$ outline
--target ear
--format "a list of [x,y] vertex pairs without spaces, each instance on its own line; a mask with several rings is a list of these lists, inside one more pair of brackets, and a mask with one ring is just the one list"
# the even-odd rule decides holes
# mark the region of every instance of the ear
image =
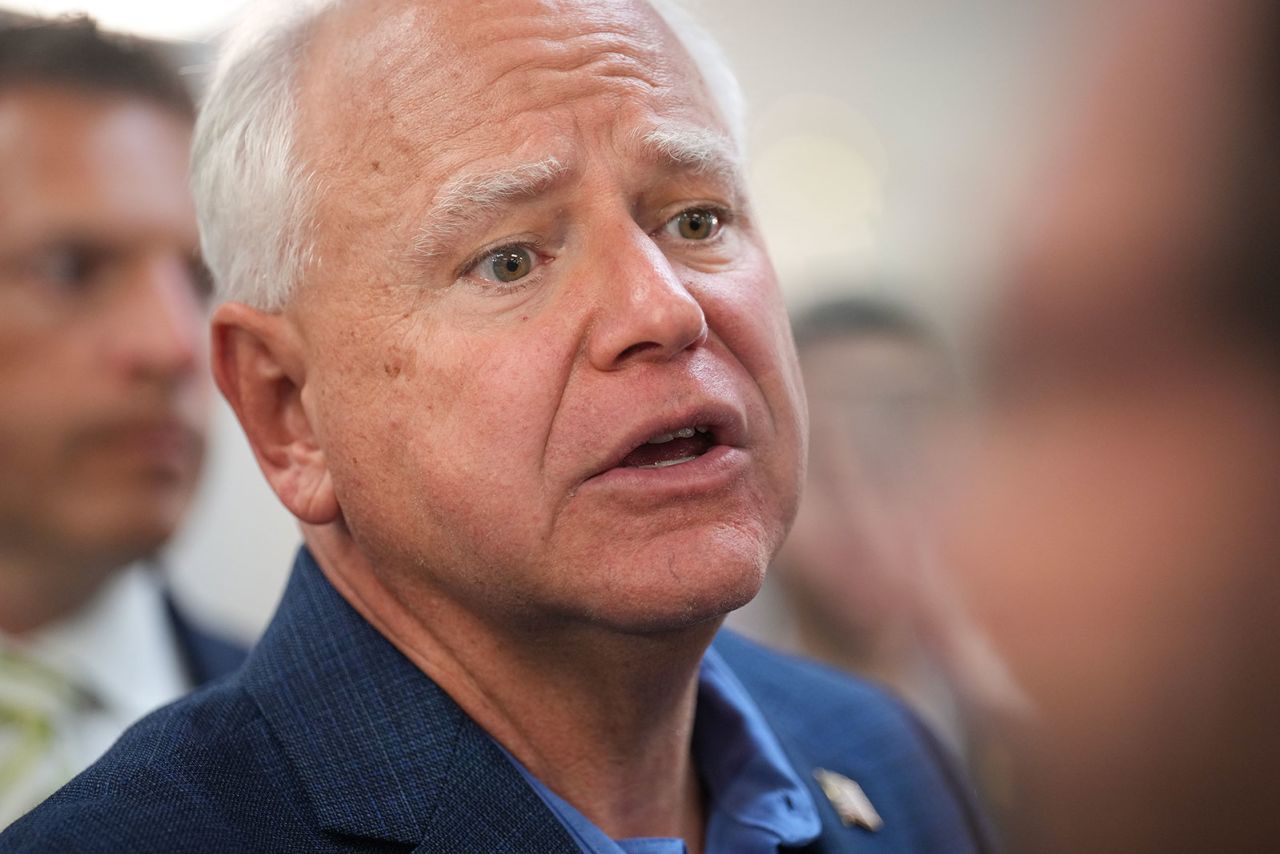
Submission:
[[211,359],[215,381],[236,414],[260,466],[272,488],[284,505],[305,524],[324,525],[337,519],[340,512],[323,452],[302,398],[306,380],[306,362],[303,342],[292,320],[283,313],[265,313],[239,303],[227,303],[218,307],[212,316]]

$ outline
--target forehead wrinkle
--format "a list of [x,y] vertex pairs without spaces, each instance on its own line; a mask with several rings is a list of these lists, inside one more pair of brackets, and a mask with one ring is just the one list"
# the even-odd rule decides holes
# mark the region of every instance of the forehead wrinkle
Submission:
[[[532,56],[522,62],[502,70],[490,80],[486,89],[490,90],[514,77],[530,78],[536,75],[544,75],[549,78],[564,77],[586,72],[600,81],[610,80],[629,81],[645,89],[656,90],[662,88],[662,78],[657,61],[637,50],[629,52],[630,44],[606,41],[595,34],[584,34],[557,41],[541,38],[526,38],[512,41],[529,51]],[[516,84],[524,87],[530,85],[527,78]]]
[[568,171],[567,165],[553,155],[538,161],[521,164],[497,170],[460,176],[446,183],[437,193],[426,222],[415,237],[411,250],[414,259],[428,260],[444,252],[453,237],[491,216],[504,205],[515,200],[533,198],[545,192]]
[[651,86],[657,86],[656,78],[669,65],[664,53],[663,30],[651,16],[637,14],[636,9],[622,9],[620,4],[604,4],[592,0],[588,3],[573,4],[553,3],[556,9],[540,8],[515,14],[510,22],[498,27],[484,20],[473,38],[487,54],[511,57],[513,61],[488,82],[490,87],[508,76],[528,71],[544,71],[570,74],[586,69],[604,76],[630,76]]

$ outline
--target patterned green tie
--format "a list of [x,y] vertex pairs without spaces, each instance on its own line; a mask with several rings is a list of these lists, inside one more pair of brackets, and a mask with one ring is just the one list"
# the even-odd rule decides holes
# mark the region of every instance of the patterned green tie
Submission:
[[66,677],[44,664],[13,649],[0,646],[0,828],[4,827],[38,804],[70,778],[73,772],[65,760],[57,755],[55,742],[58,719],[83,703],[84,697]]

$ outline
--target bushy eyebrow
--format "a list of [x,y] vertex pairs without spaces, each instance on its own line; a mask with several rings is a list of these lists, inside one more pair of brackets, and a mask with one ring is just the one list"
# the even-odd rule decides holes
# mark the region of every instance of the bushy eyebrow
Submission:
[[412,248],[414,258],[426,260],[442,253],[457,235],[488,218],[494,210],[514,200],[535,197],[546,191],[569,170],[554,156],[542,160],[484,173],[461,176],[445,184],[437,194],[428,219],[416,236]]
[[726,135],[704,127],[671,125],[635,133],[633,143],[641,156],[684,170],[713,177],[736,189],[740,185],[742,169],[741,159],[736,147]]
[[[427,261],[444,253],[459,235],[468,232],[491,218],[495,210],[513,201],[534,198],[544,193],[571,171],[568,165],[553,155],[541,160],[487,172],[460,176],[446,183],[437,193],[426,223],[418,230],[411,247],[411,256],[417,261]],[[708,176],[737,194],[741,185],[741,165],[736,148],[727,136],[703,127],[672,125],[635,132],[625,143],[635,156],[681,171]]]

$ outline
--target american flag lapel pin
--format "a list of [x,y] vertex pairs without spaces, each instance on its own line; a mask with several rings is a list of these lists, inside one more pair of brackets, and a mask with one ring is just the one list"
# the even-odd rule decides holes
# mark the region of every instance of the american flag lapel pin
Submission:
[[878,831],[883,825],[883,821],[859,784],[848,777],[825,769],[814,769],[813,775],[845,826],[860,826],[872,832]]

